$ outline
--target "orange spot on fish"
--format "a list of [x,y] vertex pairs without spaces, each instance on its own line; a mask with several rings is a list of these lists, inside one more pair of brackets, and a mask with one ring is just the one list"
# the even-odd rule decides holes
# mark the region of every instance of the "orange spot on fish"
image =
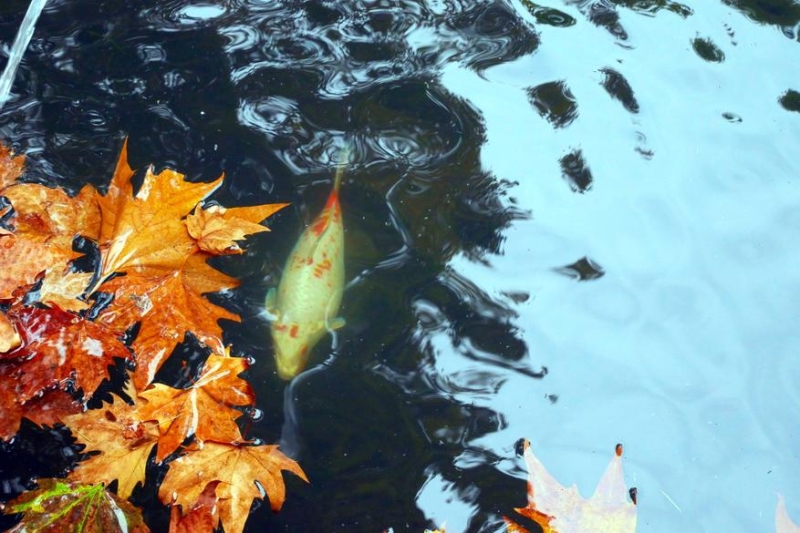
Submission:
[[299,328],[297,324],[293,324],[289,333],[292,338],[297,338],[298,336],[298,332]]

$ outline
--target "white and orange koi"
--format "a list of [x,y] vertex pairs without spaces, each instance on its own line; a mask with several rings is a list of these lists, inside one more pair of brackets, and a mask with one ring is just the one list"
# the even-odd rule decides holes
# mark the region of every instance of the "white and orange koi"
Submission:
[[305,368],[311,350],[327,332],[342,327],[345,321],[337,316],[342,298],[344,283],[344,232],[341,207],[338,193],[348,155],[347,150],[343,150],[337,170],[332,191],[322,212],[303,232],[288,259],[276,294],[274,289],[269,290],[266,300],[266,311],[275,318],[270,326],[279,377],[285,380],[292,379]]

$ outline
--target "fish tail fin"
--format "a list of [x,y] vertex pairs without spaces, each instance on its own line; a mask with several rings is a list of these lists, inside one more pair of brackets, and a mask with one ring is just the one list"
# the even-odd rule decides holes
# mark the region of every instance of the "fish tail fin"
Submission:
[[347,166],[349,162],[352,151],[352,141],[347,140],[340,150],[339,154],[334,182],[334,191],[338,192]]

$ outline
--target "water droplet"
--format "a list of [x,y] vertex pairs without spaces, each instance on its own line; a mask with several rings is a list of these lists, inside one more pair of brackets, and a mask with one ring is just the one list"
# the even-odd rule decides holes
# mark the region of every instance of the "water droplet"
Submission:
[[265,413],[260,409],[253,407],[249,407],[244,410],[246,416],[247,416],[254,421],[258,421],[262,419]]

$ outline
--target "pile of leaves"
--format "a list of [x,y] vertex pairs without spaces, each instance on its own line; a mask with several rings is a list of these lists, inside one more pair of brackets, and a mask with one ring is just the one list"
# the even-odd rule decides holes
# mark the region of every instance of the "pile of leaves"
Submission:
[[[209,257],[241,253],[244,236],[268,230],[260,223],[287,204],[276,204],[228,209],[202,201],[222,183],[222,177],[210,183],[190,183],[176,171],[147,169],[140,187],[135,187],[125,144],[105,195],[87,185],[73,196],[59,189],[19,181],[25,161],[0,145],[0,440],[9,441],[19,430],[22,417],[40,425],[66,424],[88,455],[64,480],[40,479],[36,488],[6,505],[4,512],[25,514],[15,531],[47,529],[57,531],[148,531],[137,509],[127,502],[136,486],[144,483],[145,468],[154,448],[155,461],[166,470],[157,493],[161,502],[172,507],[170,531],[212,531],[222,522],[227,533],[242,532],[253,500],[268,496],[272,509],[279,510],[285,498],[282,469],[306,479],[302,469],[273,445],[257,445],[244,438],[236,421],[255,401],[252,389],[239,375],[248,367],[247,359],[231,356],[222,339],[221,320],[239,321],[239,316],[211,302],[204,295],[233,288],[238,282],[206,263]],[[189,332],[211,352],[189,387],[176,389],[153,381],[157,371]],[[99,408],[86,410],[86,404],[109,377],[109,367],[121,358],[132,368],[124,390]],[[107,488],[115,482],[116,494]]]

